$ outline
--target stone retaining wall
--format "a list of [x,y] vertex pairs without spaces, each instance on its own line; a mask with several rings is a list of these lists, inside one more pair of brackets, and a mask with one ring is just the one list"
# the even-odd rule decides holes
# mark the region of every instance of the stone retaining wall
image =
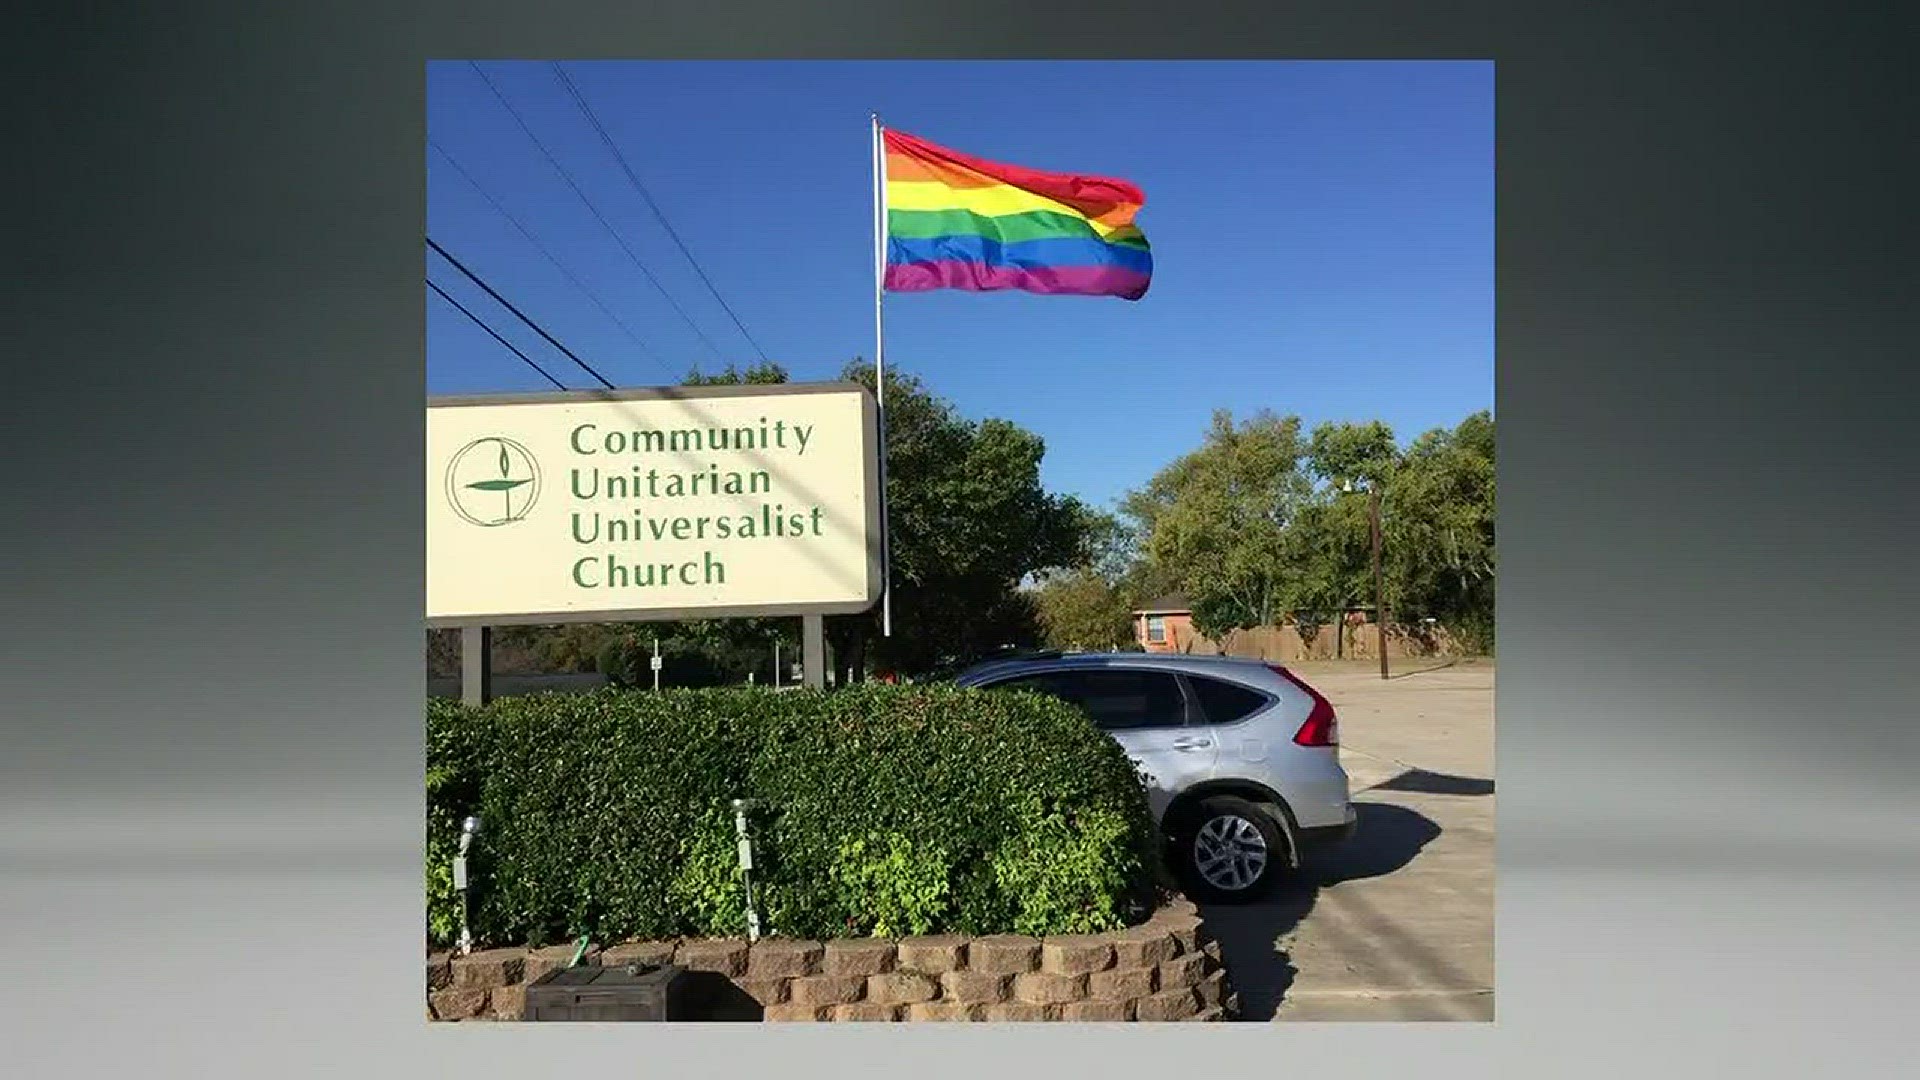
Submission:
[[[1235,1005],[1218,951],[1190,903],[1176,902],[1137,927],[1101,934],[1038,938],[1010,935],[809,941],[767,937],[755,943],[723,939],[630,942],[586,950],[582,964],[675,963],[689,970],[724,977],[751,1006],[747,1019],[778,1021],[1215,1021],[1229,1018]],[[434,1020],[521,1020],[527,984],[571,960],[575,945],[538,949],[495,949],[460,957],[438,952],[427,957],[428,1014]]]

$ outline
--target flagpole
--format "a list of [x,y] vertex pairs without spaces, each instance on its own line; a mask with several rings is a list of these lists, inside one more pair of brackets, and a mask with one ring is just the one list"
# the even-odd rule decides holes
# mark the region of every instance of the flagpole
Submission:
[[883,315],[884,280],[886,260],[886,222],[883,137],[881,125],[876,112],[871,114],[874,251],[874,313],[876,388],[879,428],[880,504],[882,523],[882,637],[891,637],[891,608],[890,526],[887,517],[887,501],[886,428]]

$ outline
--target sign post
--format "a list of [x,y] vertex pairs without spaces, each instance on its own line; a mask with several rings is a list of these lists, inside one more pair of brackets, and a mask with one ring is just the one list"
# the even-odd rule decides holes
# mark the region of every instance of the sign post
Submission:
[[802,664],[803,686],[814,689],[824,689],[826,668],[824,625],[824,616],[810,614],[802,616]]
[[479,706],[488,703],[492,697],[491,630],[486,625],[461,627],[462,674],[461,678],[462,700],[466,705]]

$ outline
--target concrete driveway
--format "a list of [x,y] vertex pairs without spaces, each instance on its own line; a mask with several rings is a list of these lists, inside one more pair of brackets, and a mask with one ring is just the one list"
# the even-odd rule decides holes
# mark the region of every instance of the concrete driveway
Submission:
[[1492,1020],[1494,904],[1494,665],[1487,660],[1442,667],[1431,661],[1397,661],[1393,679],[1382,682],[1376,666],[1300,663],[1294,669],[1330,698],[1340,716],[1343,762],[1350,774],[1361,824],[1354,839],[1256,905],[1202,907],[1207,927],[1219,941],[1246,1020]]

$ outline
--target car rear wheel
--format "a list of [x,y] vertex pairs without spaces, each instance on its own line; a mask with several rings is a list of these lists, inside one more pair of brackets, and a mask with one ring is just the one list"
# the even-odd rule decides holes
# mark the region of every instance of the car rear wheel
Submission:
[[1287,864],[1286,838],[1267,812],[1252,802],[1232,796],[1213,796],[1202,800],[1187,816],[1186,824],[1175,840],[1178,866],[1190,896],[1208,901],[1233,903],[1250,901],[1265,895]]

